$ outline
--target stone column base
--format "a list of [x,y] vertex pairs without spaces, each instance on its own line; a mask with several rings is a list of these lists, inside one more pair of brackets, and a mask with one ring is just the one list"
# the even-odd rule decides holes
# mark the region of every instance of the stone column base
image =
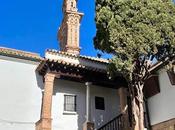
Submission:
[[90,122],[85,122],[83,125],[83,130],[94,130],[94,123]]
[[53,119],[47,118],[43,118],[39,120],[35,125],[35,130],[51,130],[52,120]]

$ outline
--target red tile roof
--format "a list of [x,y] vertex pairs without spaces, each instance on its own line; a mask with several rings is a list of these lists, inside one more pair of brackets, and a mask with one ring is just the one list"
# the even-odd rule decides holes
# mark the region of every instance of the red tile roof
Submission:
[[36,53],[28,52],[19,50],[13,49],[2,47],[0,47],[0,55],[9,56],[13,57],[18,58],[29,60],[40,61],[44,58],[40,57],[40,55]]
[[72,58],[80,58],[94,62],[98,62],[108,64],[109,62],[110,61],[106,59],[93,57],[89,56],[81,55],[77,55],[65,52],[61,51],[58,51],[53,49],[49,49],[45,51],[52,54],[57,54],[64,55],[68,56]]

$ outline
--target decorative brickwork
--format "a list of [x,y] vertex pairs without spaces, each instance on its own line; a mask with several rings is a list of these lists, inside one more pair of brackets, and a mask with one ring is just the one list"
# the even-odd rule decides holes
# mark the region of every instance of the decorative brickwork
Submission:
[[60,42],[60,47],[61,51],[67,52],[69,53],[78,55],[80,51],[79,43],[79,39],[80,23],[81,19],[83,15],[83,13],[79,13],[77,7],[77,1],[75,0],[64,0],[63,10],[64,16],[62,24],[59,30],[58,37],[58,38]]
[[77,0],[64,0],[63,7],[63,12],[65,13],[67,11],[72,11],[77,12]]
[[171,120],[160,123],[152,126],[152,130],[175,130],[175,119],[171,119]]
[[55,75],[51,73],[47,73],[45,76],[45,82],[44,93],[42,105],[41,115],[41,119],[36,123],[36,130],[51,130],[52,122],[51,114],[52,104],[52,98],[53,90]]

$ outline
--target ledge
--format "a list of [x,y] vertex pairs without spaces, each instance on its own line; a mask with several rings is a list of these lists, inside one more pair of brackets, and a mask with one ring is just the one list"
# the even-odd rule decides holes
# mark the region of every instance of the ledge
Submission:
[[63,115],[77,115],[77,112],[65,111],[64,110]]

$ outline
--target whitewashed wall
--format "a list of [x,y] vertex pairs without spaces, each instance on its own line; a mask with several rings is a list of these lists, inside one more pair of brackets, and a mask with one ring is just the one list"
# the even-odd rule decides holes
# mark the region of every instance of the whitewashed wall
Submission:
[[42,82],[41,78],[37,74],[36,76],[35,70],[38,64],[38,63],[19,59],[0,56],[0,130],[35,130],[35,122],[39,120],[40,114],[41,103],[42,91],[41,93]]
[[[40,118],[42,96],[43,82],[42,77],[38,76],[35,72],[36,66],[37,68],[38,63],[9,57],[0,56],[0,130],[35,130],[35,124]],[[53,130],[82,130],[82,125],[85,121],[85,109],[86,99],[85,101],[86,93],[86,88],[84,84],[62,80],[56,79],[54,88],[52,113],[53,123]],[[116,89],[113,89],[95,86],[91,86],[91,111],[92,119],[95,123],[96,128],[98,128],[104,124],[118,115],[119,109],[119,99],[118,94]],[[64,113],[64,94],[72,94],[77,95],[77,114]],[[105,101],[105,111],[95,109],[95,96],[104,97]]]
[[[53,108],[52,112],[53,122],[53,130],[82,130],[82,126],[85,121],[85,109],[86,99],[85,101],[86,95],[86,88],[84,84],[66,81],[57,79],[55,83],[55,87],[53,99]],[[95,123],[95,127],[98,128],[112,119],[118,115],[119,109],[119,98],[116,89],[113,89],[95,86],[91,86],[91,111],[92,119]],[[64,94],[68,94],[77,95],[77,113],[69,114],[71,113],[64,113]],[[101,110],[96,110],[95,107],[95,96],[104,97],[105,101],[105,111]]]
[[175,86],[172,86],[170,82],[169,78],[166,72],[166,70],[162,70],[159,72],[159,76],[160,90],[161,92],[158,94],[152,97],[148,100],[149,113],[151,122],[151,125],[154,125],[171,119],[175,118]]

